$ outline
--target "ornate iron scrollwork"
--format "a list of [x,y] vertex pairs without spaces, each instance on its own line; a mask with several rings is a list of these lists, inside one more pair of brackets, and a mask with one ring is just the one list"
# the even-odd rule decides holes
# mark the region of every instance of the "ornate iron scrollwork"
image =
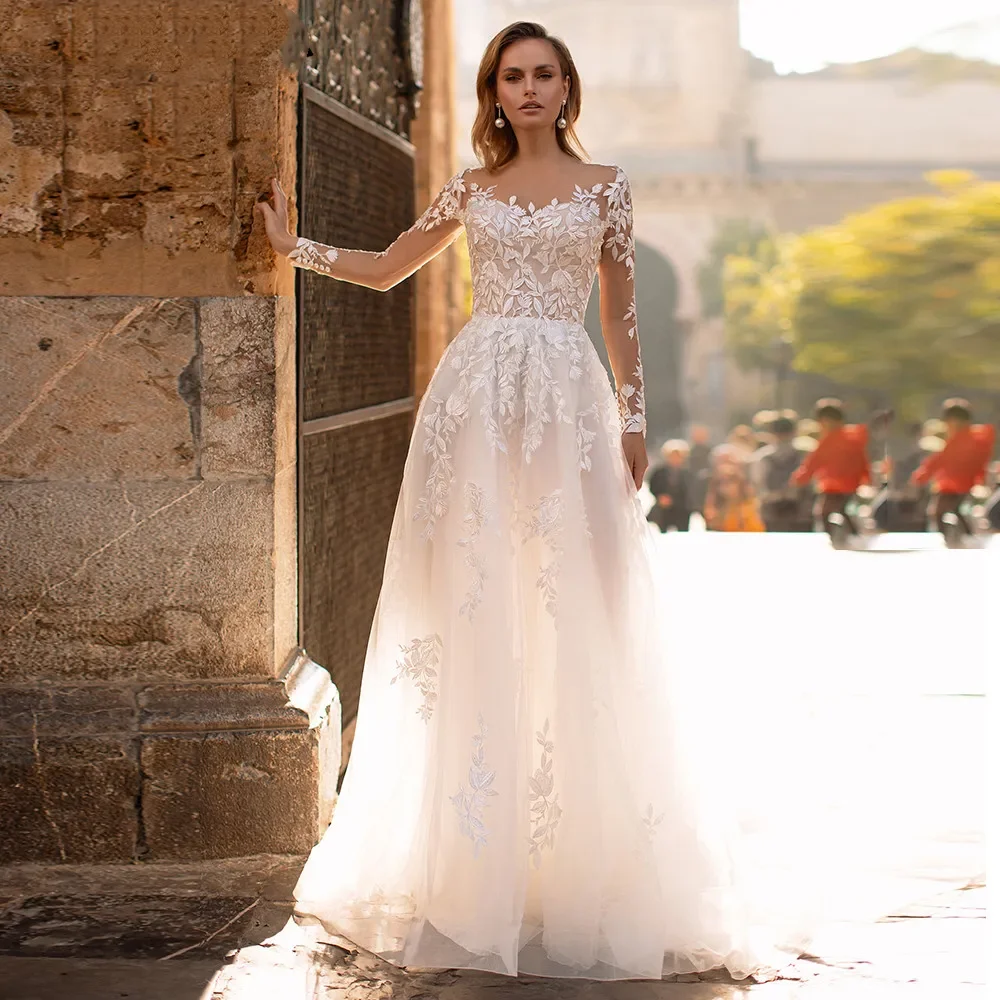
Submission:
[[326,93],[350,109],[406,138],[417,109],[417,100],[422,82],[422,27],[421,0],[300,0],[302,35],[300,58],[300,80]]

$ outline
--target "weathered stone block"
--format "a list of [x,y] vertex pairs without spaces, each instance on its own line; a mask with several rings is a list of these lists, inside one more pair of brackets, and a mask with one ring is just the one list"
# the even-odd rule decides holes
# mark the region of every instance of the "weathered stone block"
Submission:
[[272,486],[266,482],[229,483],[0,484],[0,547],[10,571],[0,602],[0,681],[50,679],[120,680],[130,678],[274,676],[273,647]]
[[80,737],[61,739],[42,737],[0,739],[0,862],[20,861],[104,862],[128,860],[135,852],[138,834],[138,815],[136,804],[139,782],[137,740],[127,737]]
[[236,475],[273,475],[275,471],[274,429],[275,413],[275,299],[248,296],[207,299],[199,301],[199,332],[202,349],[202,436],[201,469],[206,480]]
[[142,809],[149,861],[235,857],[256,853],[306,853],[319,834],[316,791],[319,774],[316,733],[309,731],[194,735],[152,736],[143,739],[141,762],[145,780]]
[[84,687],[0,688],[0,737],[68,736],[121,734],[138,731],[138,709],[135,693],[128,689],[107,685],[96,685]]
[[103,297],[54,299],[0,298],[0,339],[4,344],[4,362],[12,377],[4,381],[9,388],[0,399],[0,478],[57,480],[188,479],[196,469],[190,409],[178,391],[178,378],[195,352],[194,306],[190,300]]

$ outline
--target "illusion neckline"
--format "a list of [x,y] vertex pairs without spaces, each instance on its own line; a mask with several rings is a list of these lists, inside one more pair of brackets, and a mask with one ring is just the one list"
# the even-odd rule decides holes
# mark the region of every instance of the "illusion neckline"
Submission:
[[608,186],[608,182],[602,181],[598,182],[589,188],[585,188],[579,184],[574,184],[573,196],[567,200],[561,200],[555,197],[548,202],[537,206],[531,200],[526,207],[521,202],[516,195],[512,194],[506,201],[496,195],[496,184],[483,186],[474,181],[470,181],[469,199],[478,194],[491,201],[507,208],[517,208],[529,216],[536,215],[545,210],[569,207],[577,203],[577,195],[590,195],[597,196]]

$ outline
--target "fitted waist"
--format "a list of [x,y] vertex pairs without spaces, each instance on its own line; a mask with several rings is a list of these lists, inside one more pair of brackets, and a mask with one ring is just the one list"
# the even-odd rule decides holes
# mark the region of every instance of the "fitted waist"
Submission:
[[485,321],[494,322],[499,325],[524,326],[544,326],[584,328],[583,317],[549,317],[530,315],[497,314],[473,310],[469,321]]

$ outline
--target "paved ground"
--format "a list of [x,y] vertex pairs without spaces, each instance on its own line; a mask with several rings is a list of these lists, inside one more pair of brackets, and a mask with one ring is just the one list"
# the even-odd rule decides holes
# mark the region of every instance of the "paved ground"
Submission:
[[926,901],[874,922],[834,926],[814,944],[815,955],[802,957],[773,982],[737,984],[717,972],[662,982],[599,983],[507,978],[474,973],[409,974],[326,936],[310,936],[287,921],[293,885],[302,859],[268,857],[197,865],[94,867],[19,866],[0,871],[0,996],[5,1000],[304,1000],[535,1000],[586,997],[614,1000],[726,1000],[748,996],[762,1000],[894,1000],[957,1000],[986,997],[985,887],[980,883],[936,893],[931,882]]
[[[910,898],[921,902],[880,919],[831,925],[783,976],[767,983],[734,983],[713,974],[687,981],[617,984],[521,979],[462,973],[408,974],[332,940],[287,926],[292,890],[303,859],[271,857],[190,865],[120,866],[19,866],[0,870],[0,1000],[477,1000],[595,998],[614,1000],[895,1000],[958,1000],[986,998],[986,891],[981,872],[984,800],[985,664],[996,660],[995,640],[987,630],[987,552],[955,552],[894,538],[899,551],[832,553],[820,536],[672,537],[662,542],[670,583],[664,613],[670,622],[673,651],[727,691],[743,684],[747,708],[727,724],[747,726],[740,757],[749,774],[748,817],[773,826],[794,820],[810,790],[803,777],[832,799],[830,784],[840,783],[854,811],[864,803],[865,836],[881,829],[885,837],[882,869],[870,872],[871,899]],[[797,727],[817,751],[807,761],[791,761],[787,749]],[[811,627],[818,602],[825,602],[832,627],[819,637]],[[773,794],[754,800],[755,778],[775,774]],[[853,722],[846,733],[829,707],[837,698]],[[823,740],[815,734],[819,724],[831,724]]]

